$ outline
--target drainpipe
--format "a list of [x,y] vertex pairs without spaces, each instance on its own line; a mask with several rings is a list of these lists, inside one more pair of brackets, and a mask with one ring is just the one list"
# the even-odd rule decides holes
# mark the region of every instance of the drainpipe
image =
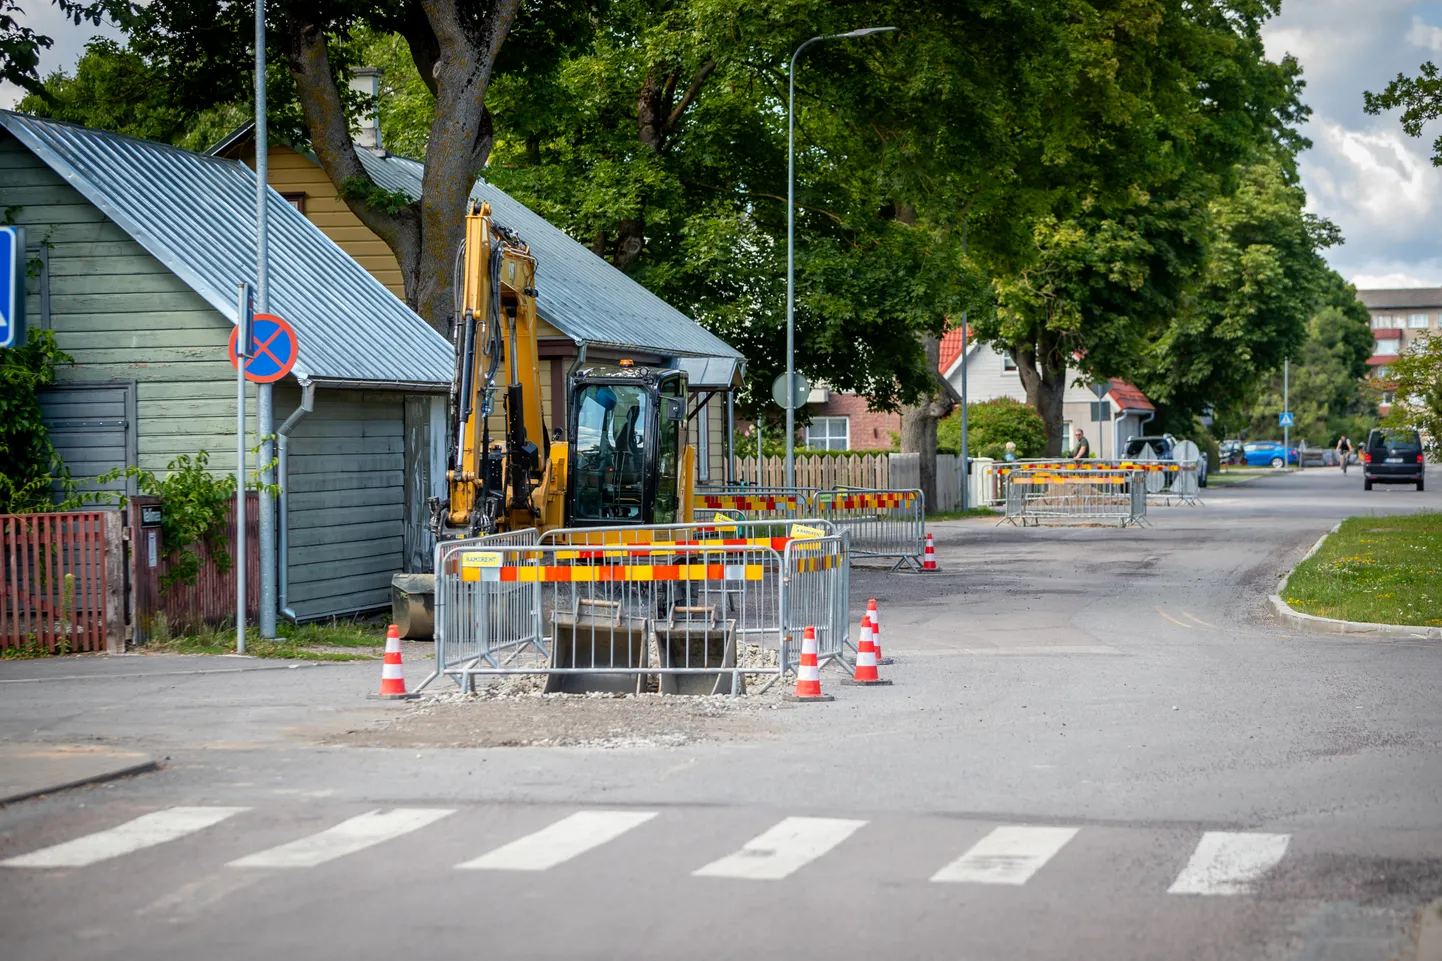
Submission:
[[288,439],[293,430],[314,408],[315,383],[308,381],[302,384],[302,396],[300,405],[283,423],[278,429],[278,468],[280,485],[278,539],[279,552],[278,571],[279,605],[281,615],[292,623],[298,623],[297,614],[288,606],[288,499],[289,487],[288,464]]

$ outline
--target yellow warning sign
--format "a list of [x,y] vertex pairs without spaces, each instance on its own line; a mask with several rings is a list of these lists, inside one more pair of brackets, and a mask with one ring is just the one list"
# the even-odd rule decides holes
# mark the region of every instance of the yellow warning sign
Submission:
[[791,532],[790,536],[797,539],[808,538],[822,538],[827,536],[827,531],[818,528],[800,524],[794,524],[791,528]]
[[735,523],[737,519],[726,514],[717,512],[714,517],[714,522],[717,526],[717,530],[723,532],[735,532],[737,529]]
[[472,568],[498,568],[502,566],[502,554],[498,552],[486,551],[466,551],[461,554],[461,565],[463,569]]

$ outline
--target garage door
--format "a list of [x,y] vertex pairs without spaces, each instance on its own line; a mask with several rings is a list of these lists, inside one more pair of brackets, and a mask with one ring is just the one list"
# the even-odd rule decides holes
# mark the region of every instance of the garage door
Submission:
[[136,386],[130,384],[70,385],[45,388],[40,394],[42,417],[54,445],[74,479],[80,482],[81,490],[107,490],[135,494],[134,480],[121,479],[104,485],[87,484],[84,480],[136,463]]

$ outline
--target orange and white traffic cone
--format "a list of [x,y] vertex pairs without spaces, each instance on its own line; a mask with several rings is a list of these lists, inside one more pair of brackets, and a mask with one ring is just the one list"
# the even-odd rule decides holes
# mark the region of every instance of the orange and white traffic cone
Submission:
[[801,702],[834,701],[834,696],[822,694],[818,656],[818,650],[814,627],[807,626],[804,632],[801,658],[797,670],[797,680],[795,694],[783,696],[785,700]]
[[933,535],[929,532],[925,536],[925,540],[924,561],[922,570],[928,572],[939,571],[935,558]]
[[396,625],[392,624],[388,629],[382,669],[382,677],[379,693],[368,696],[375,699],[408,699],[419,695],[407,693],[403,670],[399,633]]
[[864,616],[853,678],[842,683],[859,686],[869,686],[890,685],[892,681],[880,679],[877,667],[876,649],[873,642],[873,630],[868,612]]
[[884,657],[881,644],[881,632],[878,607],[875,598],[868,600],[866,616],[871,622],[872,643],[875,651],[877,665],[890,665],[894,663],[893,659]]

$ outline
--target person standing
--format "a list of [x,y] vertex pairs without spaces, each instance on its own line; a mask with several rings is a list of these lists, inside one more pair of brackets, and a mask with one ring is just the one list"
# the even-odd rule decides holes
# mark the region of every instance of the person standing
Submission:
[[1353,449],[1349,438],[1344,434],[1338,441],[1336,449],[1338,453],[1342,472],[1346,473],[1349,459]]
[[1080,428],[1074,429],[1074,447],[1072,455],[1072,459],[1088,459],[1090,456],[1090,445],[1083,432]]

